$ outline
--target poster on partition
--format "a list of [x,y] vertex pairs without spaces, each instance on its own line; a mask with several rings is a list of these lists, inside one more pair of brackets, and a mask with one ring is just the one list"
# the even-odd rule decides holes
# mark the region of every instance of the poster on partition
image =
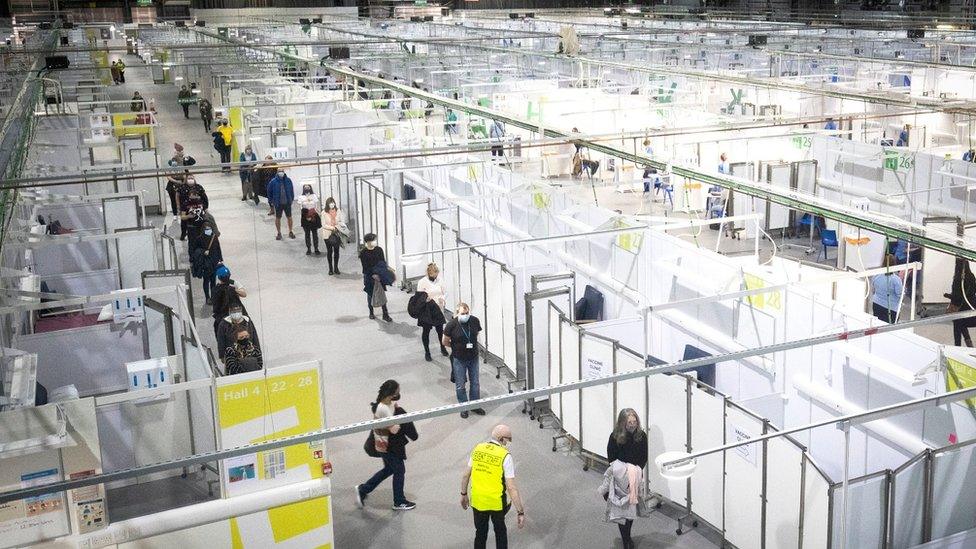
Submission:
[[[219,378],[215,389],[221,450],[319,430],[325,427],[320,364],[316,362],[285,366]],[[241,548],[288,547],[332,547],[331,497],[325,496],[231,519],[223,523],[230,529],[218,528],[221,533],[229,536],[233,547]],[[232,497],[283,485],[319,478],[328,473],[324,442],[317,441],[221,460],[220,473],[225,497]]]
[[[953,391],[970,388],[976,386],[976,368],[954,359],[946,357],[946,387],[947,391]],[[976,412],[976,397],[965,400],[971,411]]]
[[[320,372],[315,362],[219,378],[216,390],[216,397],[222,450],[323,429],[324,425]],[[317,441],[223,460],[221,470],[224,493],[231,497],[283,485],[323,477],[322,467],[325,462],[324,443]]]

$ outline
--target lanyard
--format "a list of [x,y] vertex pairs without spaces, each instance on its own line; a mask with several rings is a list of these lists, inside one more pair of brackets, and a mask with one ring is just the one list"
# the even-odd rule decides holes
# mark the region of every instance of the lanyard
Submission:
[[465,326],[460,326],[460,328],[467,342],[471,343],[470,333],[471,332],[464,327]]

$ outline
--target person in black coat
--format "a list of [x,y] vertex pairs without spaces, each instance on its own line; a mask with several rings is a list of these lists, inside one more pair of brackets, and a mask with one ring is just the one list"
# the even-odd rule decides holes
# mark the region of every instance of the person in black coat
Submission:
[[[372,303],[372,299],[374,287],[374,282],[381,281],[379,275],[374,273],[376,266],[381,263],[385,263],[385,257],[383,249],[377,245],[377,236],[373,233],[369,233],[364,236],[364,243],[365,247],[361,250],[359,256],[362,267],[364,286],[364,291],[367,295],[367,301],[369,309],[369,319],[375,319],[374,308]],[[389,315],[387,305],[382,305],[382,319],[387,322],[392,322],[392,318]]]
[[[976,305],[976,278],[969,266],[969,261],[957,257],[951,287],[951,293],[943,295],[951,301],[947,309],[947,313],[972,310]],[[973,347],[971,336],[969,332],[969,328],[976,326],[976,316],[953,321],[954,346],[960,346],[964,340],[967,347]]]
[[216,270],[223,262],[223,257],[218,235],[213,226],[209,222],[205,221],[202,225],[202,229],[195,239],[191,249],[203,256],[203,268],[201,272],[203,283],[203,289],[207,304],[211,304],[211,295],[216,283]]
[[[640,467],[642,470],[646,467],[648,456],[647,439],[642,428],[638,414],[632,408],[624,408],[619,412],[615,427],[609,438],[607,448],[607,457],[610,462],[617,460]],[[631,537],[632,520],[627,520],[622,524],[617,524],[623,540],[624,548],[628,549],[635,546]]]

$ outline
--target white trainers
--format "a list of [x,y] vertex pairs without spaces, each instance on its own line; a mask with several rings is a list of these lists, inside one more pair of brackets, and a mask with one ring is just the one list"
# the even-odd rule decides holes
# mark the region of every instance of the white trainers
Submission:
[[416,503],[408,501],[399,504],[395,504],[392,508],[394,510],[411,510],[416,507]]
[[356,506],[361,509],[364,508],[364,501],[365,499],[362,494],[361,489],[361,485],[355,485],[356,497]]

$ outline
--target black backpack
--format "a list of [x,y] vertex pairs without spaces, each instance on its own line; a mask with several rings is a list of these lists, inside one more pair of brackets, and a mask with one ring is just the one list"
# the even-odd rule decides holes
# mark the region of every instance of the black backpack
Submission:
[[409,316],[417,320],[423,311],[423,309],[426,305],[428,296],[426,292],[415,292],[408,301],[407,310]]

